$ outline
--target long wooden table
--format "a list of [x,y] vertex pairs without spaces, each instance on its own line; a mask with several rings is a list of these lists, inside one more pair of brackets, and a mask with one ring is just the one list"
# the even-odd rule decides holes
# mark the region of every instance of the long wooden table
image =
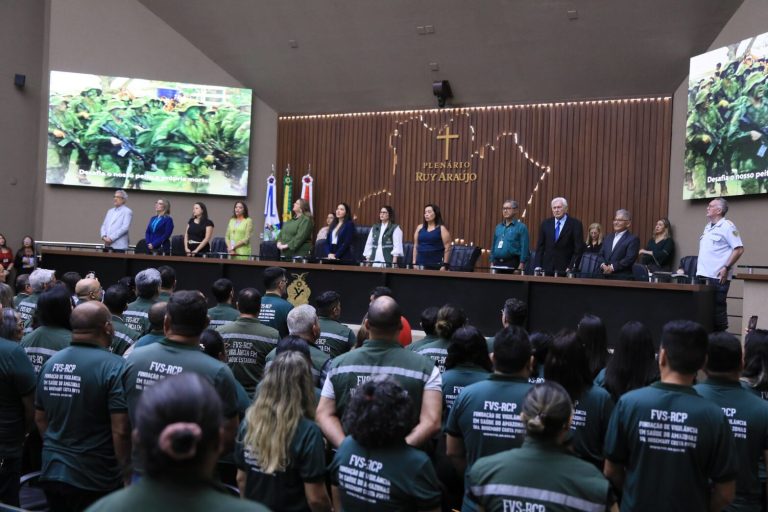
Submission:
[[473,324],[490,337],[501,327],[501,309],[505,300],[513,297],[526,301],[529,307],[528,329],[556,332],[564,328],[574,328],[585,313],[599,315],[607,325],[610,345],[623,324],[630,320],[642,321],[651,329],[657,342],[663,325],[670,320],[687,319],[699,322],[709,331],[712,327],[713,293],[711,287],[701,285],[641,282],[597,279],[541,277],[499,274],[376,268],[326,264],[235,260],[208,258],[173,257],[43,249],[41,266],[58,270],[59,275],[67,271],[76,271],[83,275],[94,270],[104,286],[115,283],[121,277],[134,274],[146,268],[170,264],[177,272],[177,289],[198,289],[210,296],[210,285],[218,278],[225,277],[232,280],[236,288],[253,287],[263,291],[262,274],[265,268],[279,264],[290,273],[289,300],[296,303],[313,299],[323,291],[334,290],[342,295],[342,321],[357,324],[366,313],[370,289],[383,285],[391,288],[413,328],[418,329],[421,310],[451,302],[464,308]]

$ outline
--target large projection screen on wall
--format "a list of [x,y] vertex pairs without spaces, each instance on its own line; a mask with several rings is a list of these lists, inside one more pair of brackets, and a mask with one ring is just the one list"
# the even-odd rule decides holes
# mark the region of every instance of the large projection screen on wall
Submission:
[[246,89],[132,78],[52,71],[50,78],[46,174],[46,183],[53,185],[125,189],[233,196],[247,196],[248,167],[250,140],[252,90]]
[[766,95],[768,60],[768,34],[762,34],[709,52],[691,59],[689,77],[683,198],[688,199],[759,194],[768,192],[768,99]]

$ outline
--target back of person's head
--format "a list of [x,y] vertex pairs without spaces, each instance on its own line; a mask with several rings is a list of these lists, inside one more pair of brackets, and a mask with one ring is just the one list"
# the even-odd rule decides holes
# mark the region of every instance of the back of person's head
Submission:
[[768,330],[762,329],[755,329],[747,334],[745,340],[744,353],[744,368],[742,375],[750,381],[752,386],[761,390],[768,390]]
[[447,357],[445,363],[445,368],[450,369],[462,364],[474,364],[490,372],[493,368],[488,352],[487,345],[485,338],[479,330],[473,326],[465,326],[456,330],[450,340],[447,351]]
[[106,291],[103,298],[103,302],[113,314],[119,315],[124,312],[128,304],[129,292],[127,288],[119,284],[110,286]]
[[218,360],[225,351],[225,347],[223,339],[220,333],[214,329],[206,328],[200,335],[199,342],[204,353]]
[[311,362],[311,358],[308,341],[298,336],[292,335],[288,335],[279,340],[276,347],[275,354],[278,355],[284,352],[291,351],[296,351],[306,356],[307,360]]
[[69,291],[71,296],[76,293],[76,286],[78,282],[83,278],[78,272],[70,271],[65,273],[61,276],[60,281],[64,283]]
[[148,313],[148,317],[150,324],[150,331],[162,331],[163,329],[164,319],[167,312],[167,302],[157,302],[152,305]]
[[17,295],[25,292],[26,289],[29,284],[29,274],[22,274],[17,276],[15,284],[15,292]]
[[527,435],[534,438],[554,440],[567,426],[573,411],[573,405],[568,393],[561,385],[556,382],[547,381],[534,386],[529,390],[524,398],[520,417],[522,422],[525,426]]
[[127,288],[129,292],[129,296],[128,301],[130,303],[136,300],[136,293],[135,278],[132,276],[124,276],[118,280],[117,284],[121,284]]
[[737,374],[740,372],[742,364],[742,349],[740,341],[730,333],[724,332],[712,332],[708,337],[707,360],[705,370],[709,373],[718,373]]
[[43,291],[38,300],[36,313],[42,326],[70,329],[70,316],[72,309],[71,295],[65,285],[58,285]]
[[13,300],[14,294],[12,288],[8,285],[4,283],[0,283],[0,307],[4,308],[8,308],[13,306]]
[[218,304],[219,303],[224,303],[229,300],[232,294],[233,290],[233,285],[232,281],[226,278],[220,278],[215,281],[211,287],[211,291]]
[[629,321],[622,326],[612,356],[607,362],[605,376],[605,386],[615,401],[626,392],[643,387],[658,379],[659,374],[653,340],[651,332],[643,323],[636,321]]
[[215,389],[204,377],[192,372],[187,372],[161,380],[142,392],[136,411],[136,436],[145,471],[149,477],[157,477],[184,479],[193,476],[203,476],[206,461],[210,458],[211,452],[219,451],[220,437],[219,429],[223,421],[221,400]]
[[436,324],[439,308],[435,306],[431,306],[423,310],[421,314],[420,320],[420,324],[423,330],[427,336],[435,336],[436,334],[435,326]]
[[162,265],[157,268],[161,276],[161,280],[160,287],[164,289],[171,289],[175,286],[176,280],[176,274],[175,270],[171,267],[167,265]]
[[413,403],[407,392],[391,376],[375,376],[374,378],[358,386],[352,394],[351,399],[344,413],[342,420],[345,431],[355,439],[358,443],[367,448],[377,448],[403,442],[405,438],[412,429],[416,422]]
[[526,331],[520,327],[511,325],[504,328],[495,335],[493,342],[493,353],[495,370],[500,373],[509,374],[514,374],[522,371],[530,361],[533,352],[529,337]]
[[36,268],[29,276],[29,284],[33,292],[37,293],[41,292],[55,280],[55,271],[41,268]]
[[605,367],[607,360],[607,332],[604,324],[601,318],[590,314],[585,314],[578,324],[577,333],[583,344],[587,354],[589,369],[593,378]]
[[586,354],[582,342],[576,332],[563,330],[556,335],[549,350],[545,364],[544,375],[546,381],[554,381],[560,384],[568,393],[572,401],[578,400],[583,392],[591,386],[593,378],[590,372]]
[[534,373],[538,372],[539,368],[543,368],[548,352],[553,340],[552,333],[540,331],[536,331],[529,334],[529,339],[532,347],[534,358]]
[[109,310],[102,304],[96,301],[86,301],[81,303],[72,310],[70,317],[70,325],[74,335],[87,335],[92,336],[105,333],[104,329],[104,325],[110,321],[111,316]]
[[0,325],[0,338],[13,341],[18,341],[21,339],[21,335],[23,331],[23,325],[20,325],[20,320],[16,311],[10,307],[3,307],[1,312]]
[[274,289],[278,288],[280,281],[287,278],[287,274],[286,270],[280,267],[269,267],[263,271],[263,283],[266,291],[274,290]]
[[149,268],[137,273],[135,280],[136,292],[139,298],[150,299],[157,295],[161,282],[161,274],[156,268]]
[[245,288],[238,293],[237,302],[237,307],[240,313],[243,314],[256,316],[259,314],[261,307],[261,294],[256,288]]
[[371,290],[370,295],[372,298],[372,300],[385,296],[394,298],[393,292],[389,287],[383,286],[377,286]]
[[384,296],[374,300],[370,303],[366,317],[365,323],[371,337],[375,331],[376,336],[395,336],[402,328],[402,314],[399,306],[395,300],[388,296]]
[[169,320],[169,326],[173,333],[184,336],[198,336],[208,326],[207,305],[207,301],[199,291],[185,290],[174,292],[168,302],[166,315]]
[[526,324],[528,312],[528,308],[526,302],[515,298],[510,298],[505,301],[503,308],[504,317],[509,325],[519,326],[524,328]]
[[312,305],[304,304],[293,308],[287,315],[287,326],[290,334],[295,335],[302,335],[311,334],[313,327],[317,324],[318,320],[317,314],[315,309]]
[[302,418],[313,419],[315,408],[315,396],[310,364],[304,355],[296,351],[287,351],[279,354],[267,369],[259,386],[259,391],[253,404],[246,412],[245,418],[247,427],[244,442],[245,446],[250,447],[262,471],[268,474],[285,469],[290,462],[290,445],[299,422]]
[[333,316],[333,311],[341,302],[341,297],[339,293],[335,291],[324,291],[315,300],[315,305],[317,309],[317,315],[328,318]]
[[446,304],[439,309],[435,326],[436,333],[442,338],[447,340],[451,338],[454,332],[459,328],[465,325],[467,321],[467,316],[463,309],[457,306],[450,304]]
[[663,328],[661,340],[661,348],[666,354],[667,364],[672,371],[682,374],[691,375],[696,373],[704,364],[706,358],[708,341],[705,329],[698,323],[685,320],[669,321]]

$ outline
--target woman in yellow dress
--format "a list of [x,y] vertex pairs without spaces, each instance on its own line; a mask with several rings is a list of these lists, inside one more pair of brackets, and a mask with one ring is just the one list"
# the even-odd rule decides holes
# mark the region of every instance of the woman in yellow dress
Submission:
[[295,201],[293,206],[294,218],[284,223],[277,238],[277,246],[281,253],[282,259],[290,259],[294,257],[307,257],[311,253],[312,247],[312,237],[314,226],[308,202],[301,198]]
[[237,201],[234,206],[233,215],[230,219],[227,228],[225,236],[225,240],[230,257],[234,259],[246,259],[251,253],[251,245],[250,240],[252,232],[252,219],[249,217],[247,205],[241,201]]

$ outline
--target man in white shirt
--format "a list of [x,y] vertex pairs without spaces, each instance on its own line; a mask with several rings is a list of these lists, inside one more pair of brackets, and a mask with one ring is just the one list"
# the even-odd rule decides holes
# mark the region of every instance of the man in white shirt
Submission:
[[733,273],[732,269],[744,252],[744,247],[737,228],[731,221],[725,218],[728,208],[728,202],[722,198],[714,198],[707,206],[707,218],[709,222],[705,227],[700,241],[696,275],[706,279],[707,283],[715,288],[714,331],[724,331],[728,328],[727,309],[727,295]]
[[123,252],[128,248],[129,242],[129,231],[132,218],[132,211],[125,204],[128,196],[124,190],[116,190],[113,199],[114,208],[108,210],[101,227],[100,231],[102,240],[106,249]]

